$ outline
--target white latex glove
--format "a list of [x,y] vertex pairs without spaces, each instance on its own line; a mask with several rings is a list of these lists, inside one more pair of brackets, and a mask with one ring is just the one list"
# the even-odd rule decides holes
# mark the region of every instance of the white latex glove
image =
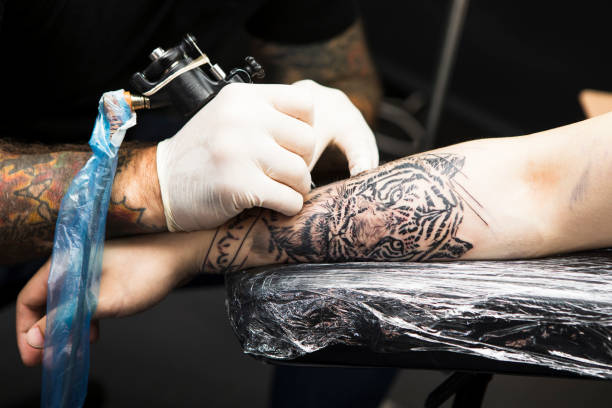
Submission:
[[189,231],[214,228],[246,209],[256,206],[268,208],[289,215],[294,215],[302,209],[303,195],[310,191],[311,179],[307,163],[311,163],[315,147],[315,133],[313,129],[313,95],[307,87],[265,84],[231,84],[224,87],[216,97],[193,117],[176,135],[157,144],[157,170],[168,230],[173,231]]
[[309,164],[309,169],[312,169],[327,146],[331,143],[335,144],[344,154],[347,159],[351,176],[378,166],[379,157],[374,135],[361,113],[353,104],[345,94],[340,90],[323,86],[311,80],[304,80],[293,83],[298,87],[310,90],[314,99],[314,125],[316,140],[316,145],[312,160]]

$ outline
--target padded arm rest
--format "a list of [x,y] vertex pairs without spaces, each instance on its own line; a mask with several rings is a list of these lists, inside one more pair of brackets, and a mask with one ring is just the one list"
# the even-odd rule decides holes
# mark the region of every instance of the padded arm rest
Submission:
[[262,358],[337,364],[459,369],[545,374],[551,372],[612,379],[612,250],[604,250],[566,256],[524,261],[494,261],[431,263],[362,263],[285,265],[238,272],[226,277],[228,314],[232,325],[245,352]]

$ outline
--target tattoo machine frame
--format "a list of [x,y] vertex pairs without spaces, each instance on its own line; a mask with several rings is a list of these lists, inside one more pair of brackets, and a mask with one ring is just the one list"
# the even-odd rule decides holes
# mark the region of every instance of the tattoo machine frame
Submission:
[[150,109],[172,105],[181,113],[187,116],[191,116],[214,98],[223,87],[231,83],[252,83],[252,78],[263,78],[265,74],[260,64],[251,56],[246,57],[244,66],[232,69],[227,76],[219,64],[212,64],[209,58],[199,47],[194,36],[187,34],[180,44],[166,51],[162,48],[157,48],[148,56],[152,61],[146,69],[133,75],[131,79],[131,85],[140,95],[132,94],[132,102],[134,109]]
[[263,78],[263,70],[253,57],[245,57],[245,66],[233,69],[228,76],[200,50],[193,36],[187,34],[181,43],[167,51],[157,47],[150,55],[152,61],[145,71],[134,73],[131,84],[140,94],[131,94],[122,90],[105,93],[100,100],[94,129],[89,143],[94,154],[73,180],[62,201],[56,226],[48,287],[47,310],[48,317],[43,359],[43,379],[41,401],[42,407],[79,407],[84,404],[87,388],[89,365],[89,335],[91,318],[97,306],[101,272],[107,212],[118,159],[117,154],[127,129],[137,124],[134,111],[173,105],[182,115],[191,116],[216,96],[223,87],[231,83],[252,83],[252,77]]

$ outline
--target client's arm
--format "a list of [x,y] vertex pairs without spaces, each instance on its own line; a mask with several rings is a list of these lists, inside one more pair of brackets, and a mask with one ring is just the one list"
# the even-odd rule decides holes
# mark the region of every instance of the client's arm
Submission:
[[[160,300],[167,292],[199,271],[216,273],[262,265],[289,262],[396,261],[523,258],[612,245],[612,184],[608,181],[612,170],[612,113],[583,122],[524,137],[473,141],[398,160],[352,178],[314,190],[307,197],[301,213],[291,218],[261,209],[250,210],[213,231],[140,237],[107,243],[97,317],[125,315],[145,309]],[[23,290],[18,301],[18,337],[23,360],[33,364],[40,360],[40,353],[27,346],[26,333],[40,317],[46,294],[46,272],[44,267]],[[44,320],[35,324],[44,331]]]
[[198,238],[202,244],[200,255],[204,272],[218,272],[260,265],[287,262],[400,261],[521,258],[612,245],[612,185],[608,182],[612,169],[612,113],[572,125],[524,137],[472,141],[395,161],[356,177],[315,190],[308,196],[302,212],[295,217],[285,217],[269,211],[256,210],[245,213],[214,232],[201,232]]

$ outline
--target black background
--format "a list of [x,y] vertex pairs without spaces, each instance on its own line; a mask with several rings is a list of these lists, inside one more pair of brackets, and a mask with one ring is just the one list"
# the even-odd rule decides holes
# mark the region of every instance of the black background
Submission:
[[[577,102],[578,92],[585,87],[612,91],[611,1],[562,2],[544,1],[477,0],[471,2],[450,85],[448,103],[443,115],[438,141],[440,145],[481,137],[509,136],[533,132],[581,120],[584,116]],[[158,306],[140,316],[103,322],[101,342],[92,349],[92,406],[182,406],[265,407],[272,369],[241,354],[224,314],[223,289],[217,286],[176,292]],[[372,52],[384,82],[386,95],[402,98],[417,91],[426,98],[431,89],[450,2],[441,0],[364,1],[360,4]],[[607,382],[549,379],[528,377],[496,376],[491,384],[484,406],[499,407],[572,407],[576,406],[607,407],[612,399],[612,385]],[[40,370],[20,366],[14,339],[14,307],[5,307],[0,314],[0,407],[38,407]],[[436,372],[403,371],[396,380],[389,397],[400,407],[422,406],[426,394],[446,376]]]

